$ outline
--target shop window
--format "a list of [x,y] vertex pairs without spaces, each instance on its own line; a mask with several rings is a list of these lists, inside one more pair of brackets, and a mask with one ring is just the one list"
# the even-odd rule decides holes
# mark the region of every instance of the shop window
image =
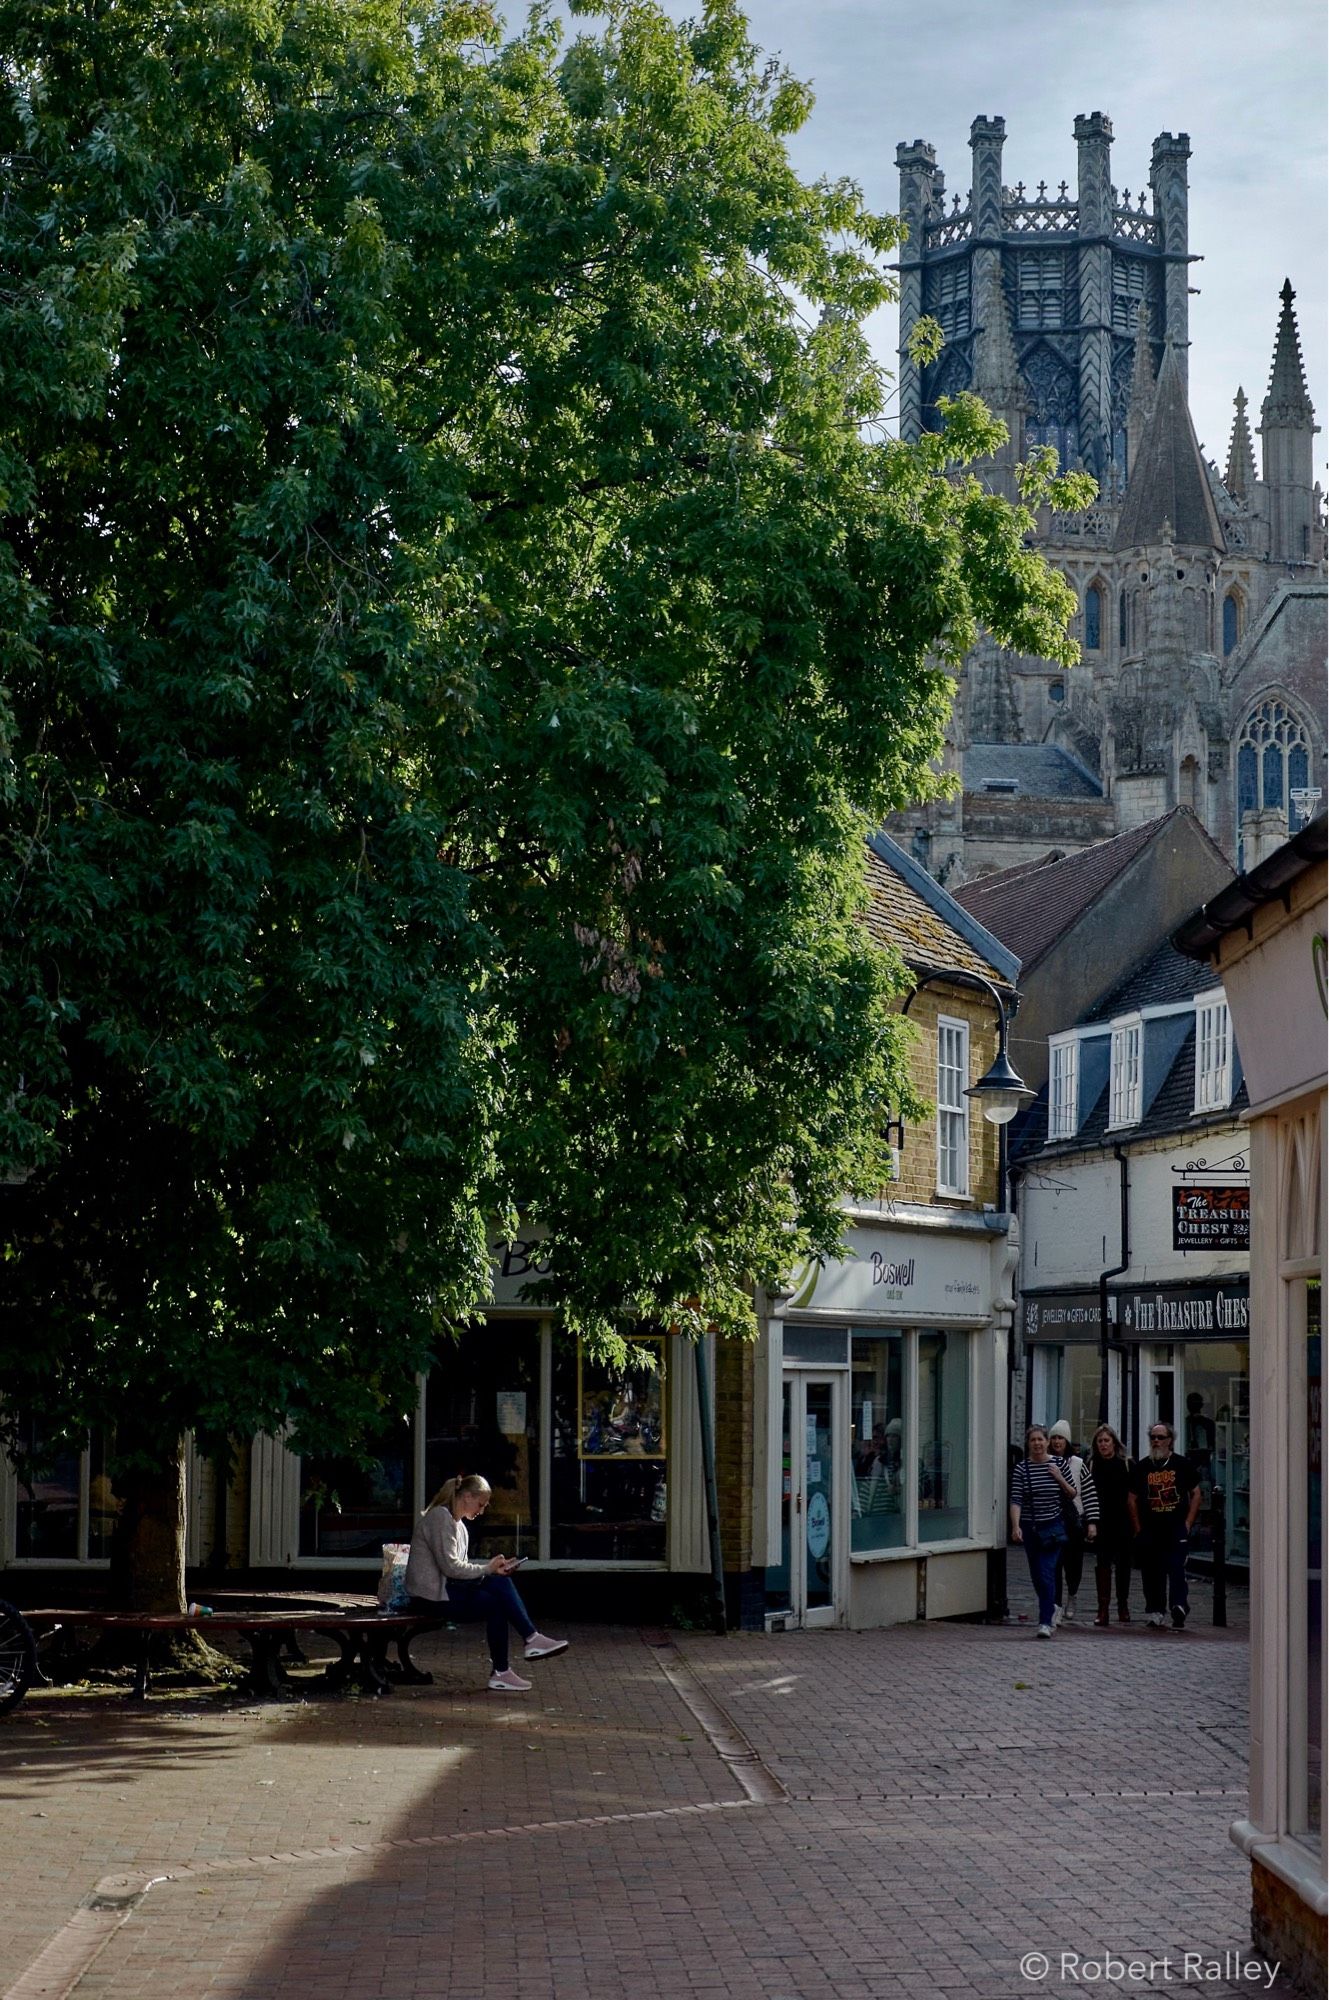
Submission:
[[924,1332],[918,1336],[918,1496],[920,1544],[962,1538],[969,1534],[969,1336],[952,1332]]
[[454,1346],[445,1349],[428,1380],[425,1399],[425,1501],[449,1478],[476,1471],[489,1481],[493,1496],[485,1513],[469,1525],[471,1551],[482,1560],[498,1552],[536,1557],[539,1537],[540,1369],[540,1331],[531,1321],[494,1319],[461,1333]]
[[1194,1111],[1198,1113],[1227,1108],[1232,1096],[1232,1042],[1229,1014],[1225,996],[1220,993],[1198,996],[1196,1002],[1196,1049]]
[[1137,1122],[1141,1115],[1142,1083],[1142,1023],[1134,1022],[1112,1027],[1111,1036],[1110,1071],[1110,1112],[1109,1129]]
[[596,1361],[572,1340],[556,1340],[553,1362],[550,1556],[555,1559],[663,1562],[666,1551],[667,1468],[665,1340],[651,1337],[633,1343],[654,1352],[655,1369],[616,1370]]
[[1198,1551],[1212,1547],[1214,1487],[1222,1489],[1229,1560],[1247,1564],[1250,1553],[1250,1426],[1249,1349],[1245,1344],[1189,1342],[1174,1349],[1180,1364],[1176,1414],[1168,1416],[1177,1429],[1177,1448],[1199,1476],[1202,1508],[1193,1538]]
[[394,1418],[365,1440],[363,1453],[302,1457],[300,1472],[299,1551],[300,1557],[363,1560],[378,1567],[383,1543],[409,1541],[416,1513],[413,1489],[413,1427],[410,1417]]
[[851,1551],[899,1548],[906,1540],[904,1473],[907,1464],[903,1400],[904,1336],[898,1332],[854,1339],[852,1343],[851,1404],[853,1466],[851,1496]]
[[1079,1048],[1078,1040],[1072,1037],[1065,1040],[1053,1040],[1050,1047],[1051,1064],[1048,1138],[1054,1140],[1073,1137],[1077,1129],[1078,1068]]
[[112,1531],[121,1503],[115,1494],[108,1472],[108,1433],[94,1430],[84,1450],[51,1444],[34,1421],[26,1420],[18,1426],[19,1467],[16,1479],[15,1535],[14,1556],[19,1561],[64,1562],[100,1561],[109,1557]]
[[969,1191],[969,1153],[968,1100],[964,1094],[968,1081],[968,1024],[943,1016],[938,1018],[937,1095],[937,1186],[940,1193],[967,1196]]

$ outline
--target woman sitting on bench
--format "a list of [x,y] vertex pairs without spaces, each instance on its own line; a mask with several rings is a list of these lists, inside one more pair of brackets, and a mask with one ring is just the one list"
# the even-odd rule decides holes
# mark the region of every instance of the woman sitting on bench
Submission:
[[564,1650],[569,1642],[545,1637],[535,1627],[510,1577],[521,1560],[500,1554],[483,1563],[469,1558],[467,1523],[483,1514],[492,1496],[488,1481],[476,1473],[446,1481],[421,1517],[411,1543],[405,1579],[413,1613],[465,1622],[486,1621],[491,1660],[490,1691],[525,1692],[532,1684],[515,1673],[510,1666],[508,1627],[513,1624],[525,1641],[525,1660],[541,1659]]

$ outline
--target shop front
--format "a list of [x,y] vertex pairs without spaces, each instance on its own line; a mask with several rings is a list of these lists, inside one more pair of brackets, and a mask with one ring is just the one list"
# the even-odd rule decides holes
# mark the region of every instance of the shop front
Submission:
[[763,1472],[758,1512],[765,1534],[765,1606],[768,1626],[837,1625],[864,1628],[924,1617],[982,1614],[989,1602],[989,1552],[999,1544],[1004,1496],[1004,1421],[1008,1337],[1000,1306],[1008,1263],[1004,1218],[951,1216],[913,1226],[860,1216],[846,1232],[844,1261],[804,1268],[767,1321],[758,1353],[758,1401],[770,1447],[756,1456]]
[[[1109,1287],[1108,1419],[1134,1458],[1144,1454],[1149,1425],[1167,1421],[1176,1433],[1177,1447],[1201,1477],[1202,1507],[1193,1542],[1197,1556],[1212,1552],[1214,1490],[1221,1490],[1226,1517],[1228,1562],[1244,1567],[1250,1560],[1250,1392],[1249,1279],[1236,1276],[1180,1283]],[[1066,1417],[1077,1445],[1087,1447],[1099,1419],[1102,1370],[1099,1292],[1087,1290],[1049,1294],[1023,1294],[1027,1423],[1047,1424]]]

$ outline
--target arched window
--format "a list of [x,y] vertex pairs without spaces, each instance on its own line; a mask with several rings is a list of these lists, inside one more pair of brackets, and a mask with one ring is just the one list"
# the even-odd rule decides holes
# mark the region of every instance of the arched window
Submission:
[[1084,607],[1084,646],[1086,650],[1097,651],[1101,649],[1103,594],[1097,585],[1092,585],[1085,594]]
[[1122,589],[1119,593],[1119,645],[1123,651],[1127,648],[1128,637],[1128,603],[1126,590]]
[[1239,735],[1237,753],[1237,842],[1238,868],[1243,868],[1242,823],[1247,813],[1268,807],[1289,812],[1289,832],[1295,832],[1314,805],[1303,813],[1307,801],[1292,799],[1293,792],[1304,793],[1308,787],[1310,766],[1309,744],[1305,728],[1286,703],[1270,698],[1259,705],[1248,718]]
[[1237,599],[1232,592],[1224,597],[1222,612],[1222,639],[1224,656],[1230,654],[1236,646],[1239,635],[1239,608]]

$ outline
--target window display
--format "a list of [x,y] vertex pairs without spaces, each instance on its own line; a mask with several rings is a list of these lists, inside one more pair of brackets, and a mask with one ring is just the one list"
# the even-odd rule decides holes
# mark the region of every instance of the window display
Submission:
[[968,1505],[969,1479],[969,1337],[963,1334],[935,1332],[918,1335],[918,1495],[920,1543],[965,1538],[969,1532]]
[[905,1543],[903,1353],[905,1338],[902,1333],[886,1334],[852,1340],[851,1405],[853,1468],[851,1491],[851,1551],[899,1547]]
[[471,1551],[482,1561],[497,1552],[535,1557],[539,1552],[540,1332],[530,1321],[494,1319],[463,1332],[441,1356],[427,1383],[425,1401],[425,1503],[448,1478],[476,1471],[489,1481],[493,1494],[486,1512],[469,1525]]
[[640,1370],[612,1372],[583,1354],[579,1343],[555,1336],[552,1363],[551,1516],[549,1550],[551,1559],[664,1561],[666,1546],[667,1486],[663,1413],[666,1388],[666,1342],[658,1338],[637,1343],[659,1349],[659,1375],[648,1383]]
[[306,1557],[364,1558],[379,1567],[383,1542],[409,1540],[415,1513],[412,1476],[413,1432],[409,1417],[390,1420],[379,1433],[365,1441],[365,1459],[349,1455],[308,1456],[300,1460],[299,1554]]

